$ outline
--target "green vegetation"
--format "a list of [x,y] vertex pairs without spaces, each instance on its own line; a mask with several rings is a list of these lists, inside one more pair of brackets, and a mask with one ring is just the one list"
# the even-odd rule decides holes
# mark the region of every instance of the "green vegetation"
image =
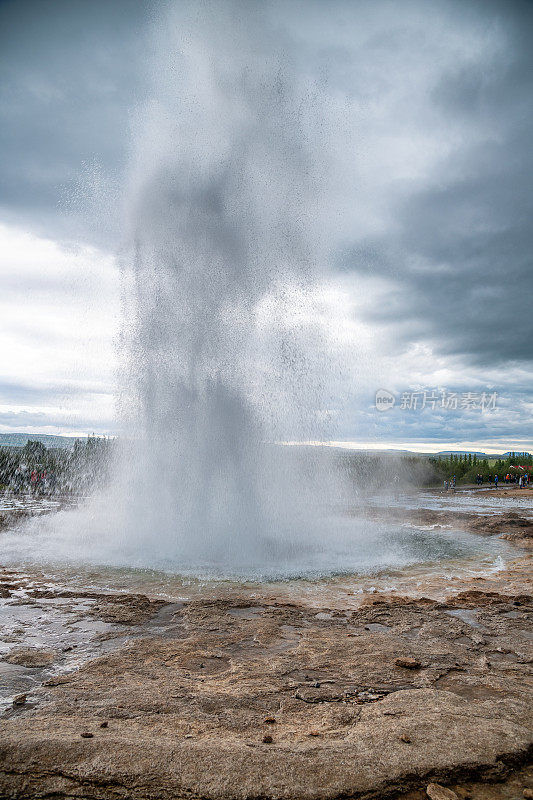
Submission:
[[499,482],[503,482],[507,474],[516,475],[524,474],[522,470],[515,469],[516,465],[527,466],[532,466],[533,473],[533,458],[531,454],[514,452],[504,459],[479,459],[476,455],[468,454],[452,455],[444,457],[433,457],[429,459],[444,481],[455,476],[458,482],[465,483],[476,483],[477,474],[482,475],[484,483],[488,481],[490,477],[493,481],[496,474]]

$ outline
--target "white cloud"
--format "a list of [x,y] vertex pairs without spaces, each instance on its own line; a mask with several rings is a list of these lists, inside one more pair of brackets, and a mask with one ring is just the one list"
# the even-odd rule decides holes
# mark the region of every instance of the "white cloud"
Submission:
[[92,247],[67,248],[58,243],[6,225],[0,225],[0,272],[3,289],[0,299],[1,368],[0,373],[0,429],[14,429],[13,421],[18,419],[25,430],[47,427],[59,433],[76,432],[104,431],[113,430],[113,398],[116,361],[114,343],[119,323],[119,272],[112,257]]

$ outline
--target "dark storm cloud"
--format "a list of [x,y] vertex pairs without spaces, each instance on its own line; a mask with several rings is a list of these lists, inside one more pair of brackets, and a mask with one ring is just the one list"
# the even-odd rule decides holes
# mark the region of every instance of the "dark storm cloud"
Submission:
[[402,342],[427,341],[437,353],[461,355],[472,364],[492,364],[533,359],[533,196],[531,190],[533,175],[533,46],[533,6],[529,3],[466,4],[469,23],[496,29],[505,45],[482,59],[460,66],[442,75],[430,94],[430,106],[444,115],[443,143],[448,133],[447,127],[462,131],[459,142],[421,186],[415,187],[396,197],[393,229],[384,236],[359,241],[345,260],[345,267],[357,269],[362,265],[392,280],[390,295],[378,309],[369,309],[368,319],[385,321],[404,333]]
[[148,5],[140,0],[57,0],[4,0],[0,5],[0,206],[4,221],[25,225],[35,232],[67,239],[105,239],[107,222],[91,204],[91,188],[98,194],[98,182],[108,183],[119,177],[124,166],[128,136],[129,115],[141,89],[143,38]]
[[[475,392],[478,399],[484,387],[477,387],[470,384],[456,385],[452,387],[458,396],[458,409],[442,408],[438,402],[433,409],[429,404],[423,407],[421,390],[418,396],[418,404],[412,408],[401,408],[402,391],[414,391],[405,384],[392,393],[397,397],[395,406],[384,413],[376,409],[374,396],[365,395],[364,402],[354,411],[350,429],[352,438],[357,441],[398,443],[403,442],[490,442],[507,442],[503,449],[520,450],[526,440],[526,448],[530,447],[529,432],[523,423],[531,414],[531,396],[532,382],[529,378],[523,390],[505,386],[497,392],[494,404],[482,410],[480,406],[464,409],[461,405],[462,394]],[[437,390],[436,396],[441,397]]]
[[[486,0],[266,0],[258,5],[277,35],[298,69],[314,75],[325,100],[325,126],[336,130],[335,156],[348,176],[340,209],[335,196],[323,213],[332,215],[331,245],[341,266],[357,281],[360,274],[386,280],[389,293],[356,312],[372,325],[388,329],[388,348],[406,352],[415,343],[428,344],[434,353],[450,356],[458,386],[470,389],[469,374],[498,364],[506,399],[499,416],[376,414],[375,410],[353,410],[359,424],[389,438],[450,438],[478,438],[490,430],[500,436],[522,434],[530,416],[527,392],[505,380],[509,365],[528,362],[533,356],[533,263],[533,147],[533,3]],[[0,221],[56,240],[114,248],[120,216],[112,199],[123,184],[130,144],[130,119],[144,99],[150,79],[150,22],[159,13],[160,0],[0,0]],[[77,275],[62,277],[44,269],[24,279],[15,265],[2,279],[3,300],[20,305],[26,289],[46,312],[60,296],[84,294]],[[3,384],[4,403],[42,403],[60,396],[59,388],[16,384],[7,375]],[[0,415],[0,425],[53,425],[52,417],[25,418],[15,411]],[[40,330],[35,343],[61,334]],[[31,332],[17,328],[17,341],[31,337]],[[498,389],[498,376],[493,369],[491,383]],[[355,209],[351,224],[345,209]]]

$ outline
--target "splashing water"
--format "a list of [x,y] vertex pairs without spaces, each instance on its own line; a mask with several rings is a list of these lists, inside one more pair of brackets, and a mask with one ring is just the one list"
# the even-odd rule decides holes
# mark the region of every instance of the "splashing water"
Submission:
[[[282,558],[301,544],[316,524],[317,491],[326,478],[313,462],[273,444],[280,439],[315,438],[321,411],[320,337],[312,321],[311,292],[323,258],[316,210],[319,184],[317,143],[311,135],[312,98],[310,86],[300,85],[280,55],[256,44],[266,39],[253,34],[260,22],[257,5],[238,4],[240,19],[214,5],[215,19],[195,19],[193,30],[181,30],[178,43],[167,33],[166,55],[158,65],[155,90],[140,123],[132,184],[131,220],[132,254],[126,269],[131,288],[127,336],[130,358],[127,370],[126,429],[136,434],[124,454],[124,472],[127,478],[125,520],[128,536],[140,549],[155,547],[180,563],[196,560],[252,567]],[[178,22],[171,14],[168,30],[175,30]]]
[[279,573],[289,561],[298,572],[303,553],[322,548],[328,493],[336,481],[319,450],[282,447],[281,441],[323,438],[327,359],[313,303],[314,291],[326,260],[320,222],[325,152],[320,136],[318,90],[283,54],[278,31],[269,31],[260,3],[172,5],[155,34],[153,77],[149,99],[137,113],[128,194],[127,244],[122,253],[125,294],[120,448],[112,488],[83,507],[40,522],[38,550],[41,554],[114,564],[248,574]]

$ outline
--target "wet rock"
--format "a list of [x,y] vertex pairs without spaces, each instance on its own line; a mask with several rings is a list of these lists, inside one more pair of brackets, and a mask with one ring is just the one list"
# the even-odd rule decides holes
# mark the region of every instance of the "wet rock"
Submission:
[[427,796],[432,800],[459,800],[458,796],[455,792],[450,789],[444,787],[439,784],[432,783],[427,786],[426,791]]
[[525,528],[514,531],[511,533],[505,533],[501,535],[501,538],[512,542],[517,542],[526,546],[530,544],[533,539],[533,526],[531,525],[527,528]]
[[449,606],[469,608],[476,607],[481,607],[500,606],[506,603],[512,603],[518,605],[533,605],[533,597],[528,594],[511,595],[498,592],[469,589],[454,595],[446,598],[446,604]]
[[68,683],[71,678],[69,675],[58,675],[60,676],[55,676],[43,682],[43,686],[53,687]]
[[396,658],[394,663],[398,666],[403,668],[408,669],[416,670],[421,668],[421,663],[417,660],[413,658],[407,657],[400,657]]
[[52,650],[27,647],[13,648],[4,658],[4,661],[11,664],[31,668],[40,668],[48,666],[56,659],[56,653]]
[[14,697],[12,702],[14,706],[24,705],[25,704],[27,699],[27,695],[25,694],[19,694]]
[[307,686],[299,687],[295,694],[295,698],[309,704],[329,702],[337,702],[344,701],[347,697],[346,692],[343,688],[332,685],[323,686],[320,684],[313,684],[308,687]]
[[93,610],[94,615],[107,622],[129,626],[139,625],[153,617],[166,603],[162,600],[151,600],[143,594],[129,594],[127,595],[100,595],[98,604]]

